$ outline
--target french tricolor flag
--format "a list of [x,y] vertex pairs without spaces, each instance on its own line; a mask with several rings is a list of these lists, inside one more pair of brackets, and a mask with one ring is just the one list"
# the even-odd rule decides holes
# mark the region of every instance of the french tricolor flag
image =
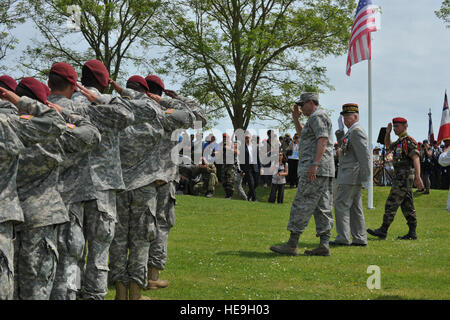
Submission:
[[443,110],[440,127],[438,137],[438,146],[442,141],[446,140],[450,140],[450,114],[447,95],[447,92],[445,92]]

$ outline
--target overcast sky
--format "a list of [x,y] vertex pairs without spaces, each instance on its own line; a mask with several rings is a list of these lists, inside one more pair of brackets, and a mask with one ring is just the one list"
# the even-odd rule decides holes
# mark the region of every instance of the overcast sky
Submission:
[[[428,130],[428,111],[431,107],[435,138],[437,137],[441,118],[445,90],[450,88],[450,69],[449,65],[450,49],[450,29],[446,27],[443,21],[438,19],[433,11],[440,9],[442,0],[373,0],[374,4],[378,5],[382,8],[381,23],[381,30],[372,34],[372,80],[373,102],[373,144],[375,145],[380,127],[385,126],[393,117],[402,116],[409,121],[409,132],[416,140],[420,141],[427,138]],[[323,61],[328,70],[328,76],[331,85],[335,87],[335,91],[327,91],[320,95],[320,103],[326,108],[333,111],[332,118],[334,129],[337,129],[337,119],[343,103],[354,102],[359,103],[360,113],[360,122],[368,133],[368,62],[363,61],[353,66],[350,78],[345,73],[347,55],[331,57]],[[38,33],[30,29],[30,25],[18,27],[13,33],[21,37],[21,42],[15,51],[11,51],[7,62],[11,63],[20,56],[20,52],[29,42],[32,37],[36,37]],[[216,127],[219,133],[232,128],[231,121],[225,119]],[[251,126],[256,130],[271,128],[271,122]],[[180,85],[175,83],[167,83],[175,89]]]

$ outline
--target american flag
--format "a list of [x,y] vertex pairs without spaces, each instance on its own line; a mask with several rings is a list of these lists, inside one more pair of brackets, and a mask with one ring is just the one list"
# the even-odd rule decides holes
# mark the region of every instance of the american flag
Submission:
[[375,18],[375,11],[378,7],[374,5],[371,0],[360,0],[357,9],[352,29],[349,47],[346,70],[346,74],[350,77],[351,70],[351,66],[361,61],[371,59],[371,44],[370,33],[378,30],[377,29]]

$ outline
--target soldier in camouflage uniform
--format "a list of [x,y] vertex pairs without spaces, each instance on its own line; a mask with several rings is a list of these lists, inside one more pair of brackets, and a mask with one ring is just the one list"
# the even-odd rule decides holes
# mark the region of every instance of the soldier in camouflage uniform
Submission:
[[[66,299],[74,299],[77,291],[81,288],[81,295],[83,299],[103,300],[107,292],[108,258],[109,247],[113,238],[116,219],[116,192],[125,188],[122,176],[119,151],[119,132],[124,129],[134,121],[134,116],[130,104],[124,99],[100,93],[105,90],[109,83],[109,74],[105,66],[99,60],[89,60],[83,65],[80,91],[72,95],[72,103],[67,106],[90,120],[99,130],[101,134],[101,143],[88,153],[76,157],[68,163],[64,164],[60,174],[61,185],[60,192],[69,210],[70,224],[62,233],[74,237],[66,241],[68,255],[63,256],[63,269],[60,273],[73,279],[81,279],[81,284],[74,281],[69,283]],[[87,240],[88,248],[84,245]],[[87,262],[85,256],[87,250]],[[65,298],[59,294],[59,298]]]
[[[20,154],[27,152],[25,148],[41,143],[48,143],[60,136],[67,129],[64,120],[58,112],[44,105],[33,106],[32,100],[27,97],[20,98],[13,92],[9,90],[4,90],[4,85],[0,84],[0,98],[6,100],[0,101],[0,144],[0,174],[1,178],[0,183],[0,300],[13,300],[14,284],[14,252],[13,237],[15,225],[24,221],[24,217],[17,192],[16,177]],[[11,89],[15,89],[12,82],[7,87]],[[17,112],[23,115],[19,116]]]
[[[147,266],[150,243],[155,237],[156,229],[157,195],[157,182],[160,167],[160,163],[154,148],[165,132],[175,130],[184,122],[193,123],[194,115],[182,110],[175,110],[171,108],[165,113],[156,101],[148,98],[147,93],[149,89],[145,79],[139,76],[132,76],[127,83],[127,88],[123,89],[114,82],[112,82],[115,89],[124,97],[129,98],[135,112],[135,123],[120,133],[120,140],[121,164],[126,190],[117,194],[117,221],[115,236],[110,246],[109,283],[116,285],[116,300],[144,300],[148,298],[141,295],[141,290],[147,287],[148,281],[147,277],[148,270]],[[166,103],[170,103],[174,106],[181,102],[166,98]]]
[[[316,236],[320,238],[320,244],[318,248],[311,250],[306,250],[304,254],[309,255],[329,256],[329,240],[333,224],[332,209],[332,183],[334,175],[333,146],[332,142],[333,136],[331,120],[319,105],[317,93],[303,93],[294,106],[292,113],[297,133],[300,137],[299,148],[299,164],[298,168],[299,180],[298,189],[292,204],[290,218],[287,228],[291,233],[289,241],[283,245],[270,247],[273,252],[289,255],[298,255],[298,241],[301,234],[305,230],[312,215],[314,215],[316,226]],[[309,118],[305,125],[301,125],[299,119],[303,112]],[[300,105],[301,111],[297,109]]]
[[204,161],[196,167],[193,171],[193,178],[201,176],[200,181],[196,182],[192,187],[193,195],[205,194],[205,196],[209,198],[212,197],[215,191],[215,186],[218,182],[218,179],[216,175],[216,168],[214,164],[210,164],[206,162],[205,158]]
[[[167,245],[169,233],[175,222],[175,207],[176,201],[175,197],[176,185],[179,181],[179,176],[178,165],[171,160],[171,150],[177,146],[178,141],[173,139],[171,132],[166,131],[159,143],[155,146],[155,150],[158,154],[161,164],[160,170],[158,170],[157,204],[156,219],[157,217],[157,229],[156,238],[150,243],[148,266],[148,289],[154,289],[163,288],[169,285],[168,281],[159,278],[159,272],[165,268],[167,257]],[[201,121],[203,126],[206,125],[206,117],[199,103],[195,100],[179,95],[173,91],[165,89],[163,81],[158,76],[150,75],[146,79],[152,99],[156,100],[161,106],[162,110],[166,110],[172,108],[189,111],[193,113],[196,121]],[[179,128],[186,128],[193,127],[193,123],[186,122]],[[161,98],[163,91],[171,99]],[[173,100],[179,102],[173,107]]]
[[[383,217],[383,222],[381,227],[375,230],[367,229],[368,233],[381,239],[386,239],[388,229],[394,218],[399,206],[400,206],[409,226],[409,230],[407,234],[397,238],[403,240],[413,240],[417,239],[416,230],[417,222],[416,213],[413,200],[412,187],[415,182],[417,189],[423,189],[423,183],[420,177],[420,160],[419,153],[416,141],[407,134],[407,120],[403,118],[399,117],[393,119],[392,123],[388,124],[385,137],[385,145],[389,150],[393,152],[394,175],[390,192],[385,205],[385,213]],[[390,135],[393,125],[395,134],[399,137],[396,142],[391,143]]]
[[[32,147],[24,154],[20,158],[17,179],[18,192],[25,219],[24,223],[17,227],[16,251],[18,295],[18,299],[35,300],[44,300],[49,299],[52,288],[58,258],[57,243],[57,226],[69,220],[67,211],[63,201],[57,189],[59,174],[59,165],[70,153],[87,152],[100,142],[100,134],[96,128],[80,115],[59,109],[67,124],[67,130],[56,141],[49,144],[41,144]],[[37,106],[46,100],[39,101],[32,102]],[[39,97],[33,88],[29,89]]]

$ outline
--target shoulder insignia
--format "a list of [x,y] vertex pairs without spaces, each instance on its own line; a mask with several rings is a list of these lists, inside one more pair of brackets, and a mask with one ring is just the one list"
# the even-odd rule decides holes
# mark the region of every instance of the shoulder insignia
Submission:
[[71,129],[75,129],[76,127],[76,125],[70,123],[66,123],[66,126]]
[[175,111],[174,110],[173,108],[168,108],[170,109],[166,109],[165,112],[167,114],[171,114]]
[[24,114],[25,115],[21,115],[20,118],[23,119],[30,120],[33,116],[32,115],[28,115]]
[[121,97],[128,100],[132,100],[130,96],[123,96]]
[[415,139],[414,139],[410,136],[407,137],[416,145],[418,145],[418,144]]

